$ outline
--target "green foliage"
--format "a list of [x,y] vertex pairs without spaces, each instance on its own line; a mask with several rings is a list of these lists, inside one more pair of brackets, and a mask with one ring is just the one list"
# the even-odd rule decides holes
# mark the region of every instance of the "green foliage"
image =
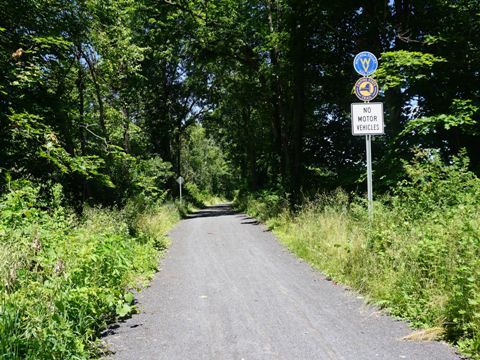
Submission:
[[190,197],[193,204],[200,207],[206,205],[206,204],[210,199],[212,195],[209,192],[200,190],[196,184],[192,182],[187,182],[183,185],[187,193]]
[[443,114],[426,117],[421,117],[410,121],[400,135],[406,135],[412,133],[418,133],[424,135],[432,133],[436,130],[441,129],[448,130],[456,128],[467,134],[478,135],[478,121],[475,117],[480,112],[480,106],[475,106],[471,100],[454,99],[451,108],[451,114]]
[[[17,163],[21,163],[26,166],[30,162],[43,162],[53,170],[59,174],[76,174],[80,175],[86,179],[93,179],[107,187],[115,187],[108,175],[104,174],[105,160],[97,155],[78,156],[74,156],[68,153],[60,143],[56,134],[51,127],[46,124],[43,119],[39,116],[28,113],[14,113],[7,117],[10,121],[12,141],[15,145],[14,152],[15,159]],[[14,169],[17,171],[24,171],[28,169]],[[27,174],[19,173],[24,176]]]
[[280,190],[275,191],[269,190],[263,190],[262,192],[251,194],[244,192],[238,192],[233,203],[239,210],[247,212],[250,215],[258,218],[263,221],[277,216],[285,211],[289,207],[288,196]]
[[455,157],[450,164],[444,164],[436,151],[418,151],[414,162],[404,165],[408,178],[400,183],[392,194],[375,201],[373,221],[369,222],[365,201],[357,198],[349,202],[349,196],[342,191],[327,195],[321,195],[305,203],[297,213],[293,214],[285,207],[272,213],[271,206],[262,203],[268,196],[252,196],[247,199],[246,209],[251,214],[268,221],[282,241],[299,256],[305,259],[332,278],[355,288],[367,295],[370,300],[389,310],[394,315],[408,319],[416,326],[431,328],[440,326],[446,339],[458,345],[461,351],[475,359],[480,359],[480,263],[478,259],[480,248],[480,224],[479,217],[480,179],[468,170],[468,159],[463,156]]
[[[476,83],[480,55],[475,36],[480,27],[476,2],[421,1],[413,0],[406,4],[388,2],[382,6],[352,2],[326,4],[293,0],[204,2],[200,1],[173,1],[91,0],[78,2],[25,0],[4,0],[0,5],[2,24],[0,32],[0,152],[3,167],[14,179],[29,178],[61,182],[73,203],[89,202],[105,204],[124,203],[131,194],[144,192],[161,197],[164,190],[174,191],[175,182],[167,181],[160,190],[151,175],[140,175],[149,159],[160,158],[202,191],[224,193],[243,186],[252,190],[280,186],[288,190],[293,200],[319,186],[325,189],[341,185],[353,189],[361,172],[363,143],[349,134],[349,92],[356,76],[351,66],[354,53],[368,49],[379,56],[380,67],[375,76],[384,91],[379,95],[385,106],[387,124],[385,137],[377,139],[374,152],[384,163],[396,164],[410,155],[408,150],[413,144],[439,149],[447,157],[466,147],[473,169],[480,169],[480,156],[476,155],[479,89]],[[21,117],[28,120],[37,133],[27,134],[29,129],[11,129],[17,124],[22,127]],[[385,185],[397,181],[390,166],[384,169]],[[322,169],[324,175],[310,176],[313,169]],[[48,140],[53,133],[57,141]]]
[[[310,211],[321,216],[325,239],[332,230],[338,234],[338,245],[322,248],[314,241],[301,249],[326,266],[331,263],[319,253],[338,255],[349,267],[372,270],[369,262],[401,267],[393,255],[397,250],[411,267],[444,268],[446,264],[436,263],[437,254],[447,254],[457,266],[455,251],[463,254],[470,272],[474,256],[464,249],[446,247],[445,222],[454,224],[447,232],[452,239],[464,239],[470,226],[464,222],[475,208],[477,182],[460,160],[443,167],[436,151],[427,151],[417,163],[400,169],[401,159],[412,159],[411,147],[434,148],[447,160],[464,147],[475,171],[480,172],[478,144],[480,50],[477,39],[480,25],[476,1],[388,2],[379,6],[373,2],[307,2],[296,0],[199,1],[109,0],[66,1],[6,0],[0,2],[0,143],[2,204],[2,276],[8,296],[18,296],[22,309],[10,302],[1,304],[3,331],[0,344],[13,344],[11,350],[27,354],[34,336],[45,340],[58,331],[66,336],[58,353],[86,349],[90,341],[71,328],[76,309],[86,302],[78,327],[87,330],[89,320],[99,330],[99,313],[124,314],[131,310],[130,297],[115,290],[112,302],[109,285],[119,287],[128,281],[121,277],[133,267],[148,273],[149,261],[137,263],[125,254],[133,248],[139,258],[148,258],[152,248],[164,248],[164,239],[151,240],[171,218],[155,218],[166,210],[157,205],[178,188],[172,173],[184,175],[186,195],[197,204],[212,201],[211,194],[230,197],[233,188],[249,189],[257,195],[239,194],[237,201],[259,217],[293,221],[282,209],[305,193],[342,186],[353,190],[363,176],[364,144],[349,133],[349,92],[356,76],[352,68],[353,54],[366,49],[380,55],[377,76],[386,113],[386,136],[375,139],[373,155],[387,167],[375,167],[384,189],[393,193],[377,203],[380,224],[366,240],[363,203],[344,203],[345,194],[337,193],[334,202],[322,197],[299,212],[294,219],[308,219]],[[464,281],[464,272],[451,268],[461,289],[455,299],[441,295],[432,300],[394,291],[392,297],[425,323],[444,316],[443,305],[426,315],[431,303],[449,304],[447,314],[456,314],[447,330],[452,338],[463,339],[464,349],[477,347],[471,310],[477,300],[468,294],[469,304],[462,302],[463,294],[476,291],[476,282]],[[78,227],[78,220],[61,206],[59,187],[44,200],[49,184],[62,183],[68,201],[79,213],[86,204],[127,205],[121,213],[86,209],[86,220]],[[102,283],[94,289],[76,286],[64,291],[68,279],[52,274],[58,259],[78,267],[69,279],[91,278]],[[56,312],[55,294],[60,293],[67,305],[54,325],[40,317],[27,330],[13,325],[38,313]],[[102,268],[99,258],[122,269],[110,280],[80,264]],[[30,244],[38,232],[49,248],[33,255]],[[369,288],[367,272],[347,273],[359,287]],[[68,257],[71,243],[84,250],[78,264]],[[362,257],[368,247],[379,250],[379,258]],[[401,178],[408,178],[396,192],[386,187]],[[27,179],[47,185],[39,188],[14,181]],[[106,233],[89,231],[97,218]],[[347,272],[347,268],[333,262],[331,272]],[[400,246],[400,238],[410,239],[408,252]],[[188,203],[176,204],[182,214],[188,213]],[[313,225],[308,236],[316,240],[319,233]],[[402,288],[414,287],[414,275]],[[134,238],[138,246],[122,247]],[[358,247],[347,241],[351,233]],[[377,296],[390,305],[388,295]],[[381,214],[395,218],[391,224]],[[20,278],[26,286],[16,289]],[[177,216],[176,207],[166,211]],[[437,223],[424,217],[426,211]],[[463,314],[460,305],[470,309]],[[476,243],[474,230],[470,242]]]
[[62,193],[60,185],[54,185],[46,198],[40,195],[44,190],[27,182],[21,183],[13,182],[10,190],[2,197],[0,205],[0,293],[0,354],[9,359],[91,358],[101,350],[100,344],[96,339],[109,322],[118,317],[123,317],[134,311],[132,289],[146,282],[156,270],[159,249],[165,248],[165,233],[169,226],[179,218],[176,209],[156,206],[128,217],[127,210],[121,211],[87,208],[80,220],[62,205]]
[[188,189],[192,196],[196,197],[198,201],[206,200],[207,194],[217,194],[222,195],[226,194],[230,189],[232,175],[227,161],[225,158],[225,154],[212,138],[208,137],[204,128],[198,125],[193,125],[187,129],[183,144],[181,156],[182,162],[182,169],[181,173],[189,187]]
[[163,161],[158,157],[151,157],[153,158],[142,160],[138,160],[133,169],[133,186],[138,189],[136,193],[147,198],[147,200],[160,202],[165,199],[167,192],[165,189],[167,181],[173,177],[173,173],[171,169],[171,164]]
[[479,180],[473,173],[468,170],[469,162],[464,153],[457,157],[453,157],[451,164],[445,165],[442,160],[437,150],[418,150],[415,155],[413,164],[404,163],[404,167],[408,178],[398,184],[397,188],[394,192],[395,196],[392,197],[393,205],[399,208],[401,202],[405,201],[409,204],[407,208],[411,214],[408,217],[414,219],[421,215],[428,215],[430,211],[446,210],[460,206],[475,206],[478,200],[480,185]]
[[436,63],[447,62],[444,58],[427,53],[415,52],[403,50],[384,52],[380,58],[381,65],[375,75],[381,82],[383,88],[386,90],[399,87],[404,87],[416,81],[428,79],[428,74]]

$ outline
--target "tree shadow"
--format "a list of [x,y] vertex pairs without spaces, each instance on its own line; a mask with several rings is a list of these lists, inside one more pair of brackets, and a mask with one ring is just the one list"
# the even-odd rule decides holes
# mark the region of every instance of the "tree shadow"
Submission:
[[266,228],[262,231],[265,232],[272,232],[272,229],[274,229],[270,226],[268,226],[263,222],[244,214],[240,214],[239,216],[242,225],[252,225],[257,226],[262,225]]
[[238,214],[237,213],[233,208],[231,204],[217,204],[219,205],[210,206],[204,209],[198,211],[194,213],[186,215],[185,218],[186,219],[204,218],[209,217],[216,217],[232,215]]
[[254,219],[248,219],[250,220],[242,221],[241,224],[252,225],[259,225],[262,223]]

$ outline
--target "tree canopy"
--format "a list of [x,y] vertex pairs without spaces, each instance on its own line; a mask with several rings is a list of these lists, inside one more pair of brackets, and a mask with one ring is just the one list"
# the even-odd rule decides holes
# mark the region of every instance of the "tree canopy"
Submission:
[[412,158],[415,148],[436,148],[447,161],[464,148],[471,161],[471,170],[480,173],[479,133],[480,91],[478,86],[480,62],[478,1],[409,0],[336,2],[300,0],[141,0],[76,0],[1,0],[0,7],[0,164],[4,189],[13,178],[61,183],[79,207],[86,200],[107,204],[119,203],[138,193],[158,194],[176,189],[174,178],[184,172],[187,180],[208,191],[225,192],[237,188],[256,190],[267,187],[277,188],[294,195],[341,186],[352,190],[364,182],[364,141],[350,132],[350,103],[357,101],[351,91],[357,77],[351,64],[356,53],[367,49],[378,56],[380,67],[375,76],[382,91],[377,99],[385,104],[386,135],[374,139],[375,176],[384,190],[404,176],[401,160]]

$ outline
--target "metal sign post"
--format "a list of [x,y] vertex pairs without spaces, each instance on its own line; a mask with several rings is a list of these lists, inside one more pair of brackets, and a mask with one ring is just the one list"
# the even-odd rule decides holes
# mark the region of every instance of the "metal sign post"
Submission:
[[372,165],[372,154],[371,145],[372,135],[380,135],[384,134],[383,107],[383,103],[351,103],[352,125],[352,135],[356,136],[359,135],[365,135],[366,143],[367,177],[367,192],[369,217],[371,217],[373,212],[373,196]]
[[372,169],[372,164],[371,143],[371,139],[372,135],[367,135],[365,136],[366,140],[366,146],[367,168],[367,182],[368,210],[369,218],[373,217],[372,216],[373,210],[373,192]]
[[371,143],[372,135],[380,135],[384,134],[383,103],[368,103],[378,95],[379,87],[375,80],[368,77],[375,72],[378,66],[378,62],[376,58],[372,53],[364,51],[356,55],[353,65],[357,73],[364,76],[357,81],[355,85],[355,95],[365,103],[351,103],[352,125],[352,135],[365,135],[366,144],[367,176],[367,188],[368,210],[369,219],[371,219],[373,214],[373,202],[372,157]]
[[180,203],[182,203],[182,185],[184,182],[184,178],[181,176],[179,176],[177,180],[177,181],[179,185],[179,191],[180,199]]

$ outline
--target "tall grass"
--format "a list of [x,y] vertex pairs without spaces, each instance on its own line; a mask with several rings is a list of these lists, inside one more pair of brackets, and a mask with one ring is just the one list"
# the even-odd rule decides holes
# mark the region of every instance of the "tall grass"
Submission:
[[[362,292],[373,302],[388,309],[392,314],[409,320],[418,327],[439,329],[444,338],[459,346],[462,352],[476,359],[480,358],[480,180],[467,170],[468,163],[463,159],[456,159],[453,164],[444,165],[436,154],[421,154],[414,163],[406,166],[408,179],[398,185],[392,194],[378,199],[374,205],[374,219],[369,222],[364,201],[357,198],[352,201],[340,190],[333,194],[319,196],[305,203],[299,212],[292,213],[281,205],[274,215],[270,212],[274,206],[264,206],[272,201],[272,197],[251,197],[243,201],[244,208],[251,213],[265,219],[286,246],[330,277]],[[284,201],[278,196],[276,203]],[[262,209],[268,210],[267,217]]]
[[18,184],[1,199],[0,208],[0,318],[0,359],[85,359],[98,356],[102,349],[97,339],[101,331],[115,318],[124,316],[134,310],[132,289],[146,283],[156,270],[159,253],[166,245],[165,231],[179,218],[177,208],[159,205],[141,208],[133,203],[122,210],[88,208],[80,219],[61,205],[61,188],[54,186],[49,201],[39,195],[39,188],[28,183]]

